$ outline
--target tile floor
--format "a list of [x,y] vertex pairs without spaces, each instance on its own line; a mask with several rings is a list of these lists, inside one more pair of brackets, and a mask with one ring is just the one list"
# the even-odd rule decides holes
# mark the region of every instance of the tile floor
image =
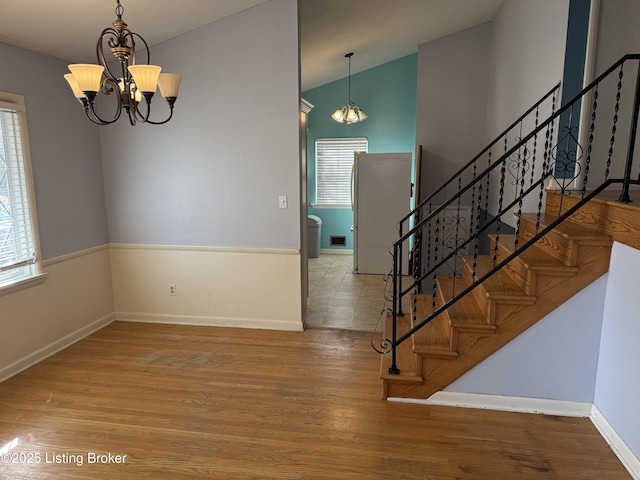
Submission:
[[390,277],[387,288],[386,276],[357,274],[353,274],[353,255],[329,254],[322,253],[319,258],[309,258],[309,294],[305,316],[305,324],[307,328],[321,328],[355,330],[371,332],[384,330],[384,319],[383,310],[391,307],[391,301],[385,301],[385,291],[391,287],[391,281]]

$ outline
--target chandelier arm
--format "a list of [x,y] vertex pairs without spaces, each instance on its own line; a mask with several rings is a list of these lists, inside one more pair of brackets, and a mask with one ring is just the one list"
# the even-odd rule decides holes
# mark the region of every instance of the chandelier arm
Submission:
[[166,120],[158,122],[153,121],[149,120],[146,120],[146,124],[147,123],[154,125],[161,125],[167,123],[172,118],[174,110],[173,105],[170,105],[170,112],[169,116]]
[[167,101],[169,104],[170,112],[168,118],[162,121],[154,121],[150,120],[151,110],[150,106],[153,94],[143,93],[146,101],[147,108],[146,115],[143,115],[138,105],[136,105],[133,115],[136,120],[142,123],[148,123],[154,125],[161,125],[168,122],[172,118],[174,109],[173,105],[175,102],[175,98],[168,98]]
[[131,39],[132,45],[132,64],[136,64],[136,53],[135,42],[134,37],[137,37],[144,45],[146,51],[147,59],[146,64],[149,65],[150,63],[150,50],[148,45],[144,38],[140,35],[134,32],[128,31],[128,35]]
[[89,99],[89,101],[83,104],[87,117],[92,121],[100,125],[107,125],[116,122],[120,117],[122,109],[122,100],[117,81],[107,77],[103,82],[101,89],[107,96],[111,93],[116,92],[115,96],[117,101],[116,110],[111,120],[106,120],[100,117],[95,110],[95,96]]
[[[135,106],[131,110],[130,117],[134,117],[133,118],[135,122],[147,123],[150,115],[150,104],[152,95],[142,93],[144,99],[147,107],[146,111],[146,115],[143,114],[140,108],[140,102],[136,102]],[[132,125],[136,125],[133,122]]]

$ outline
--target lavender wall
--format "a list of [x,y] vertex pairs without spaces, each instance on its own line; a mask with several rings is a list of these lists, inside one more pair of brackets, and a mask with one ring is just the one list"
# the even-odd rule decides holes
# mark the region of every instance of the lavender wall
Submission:
[[63,76],[67,71],[67,62],[9,45],[0,43],[0,91],[22,95],[25,99],[36,197],[42,254],[45,259],[103,244],[108,242],[101,160],[100,156],[98,128],[87,120],[81,106],[73,96]]
[[416,136],[416,143],[423,147],[421,198],[425,198],[470,160],[486,145],[485,130],[491,37],[491,22],[478,26],[419,46],[418,83],[418,106]]
[[607,277],[603,276],[538,322],[524,333],[492,355],[447,387],[444,391],[474,393],[592,403],[594,398],[600,339],[607,281]]
[[638,313],[637,289],[640,266],[640,251],[622,244],[614,243],[607,285],[607,295],[604,307],[604,315],[594,403],[610,424],[636,456],[640,459],[640,411],[637,407],[637,400],[640,396],[640,386],[637,369],[640,362],[640,350],[637,345],[640,334],[640,317]]
[[[252,247],[300,248],[300,199],[299,96],[297,0],[273,0],[152,47],[153,58],[167,71],[181,73],[184,77],[173,120],[164,126],[139,125],[133,128],[127,125],[112,125],[101,130],[110,241],[118,243]],[[161,118],[167,107],[161,98],[154,98],[154,107]],[[287,195],[289,208],[279,209],[279,195]]]

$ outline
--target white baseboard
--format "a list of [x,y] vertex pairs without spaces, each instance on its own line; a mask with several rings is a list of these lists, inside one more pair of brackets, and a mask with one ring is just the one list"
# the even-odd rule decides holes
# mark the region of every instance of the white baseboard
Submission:
[[387,399],[390,401],[416,403],[427,405],[433,405],[452,406],[466,408],[474,408],[550,415],[580,417],[590,417],[592,403],[564,401],[545,399],[514,397],[495,395],[448,392],[441,391],[424,400],[393,398]]
[[151,323],[203,326],[224,327],[260,329],[272,330],[295,331],[303,331],[303,324],[298,322],[280,321],[265,319],[230,318],[195,316],[173,315],[142,313],[118,312],[114,315],[116,320],[126,322]]
[[353,250],[351,249],[346,249],[342,248],[338,249],[337,248],[335,249],[320,249],[320,254],[327,254],[348,255],[353,255]]
[[634,480],[640,480],[640,461],[611,425],[596,405],[593,405],[590,418],[592,422],[613,451],[631,475]]
[[1,369],[0,370],[0,383],[12,377],[34,365],[66,348],[86,337],[103,328],[115,320],[115,315],[112,313],[101,318],[32,353],[13,363]]

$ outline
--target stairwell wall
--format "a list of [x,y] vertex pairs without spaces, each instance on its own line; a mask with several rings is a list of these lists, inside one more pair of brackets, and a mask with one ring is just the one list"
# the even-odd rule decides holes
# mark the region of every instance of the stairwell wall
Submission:
[[637,367],[640,363],[640,350],[637,345],[640,334],[640,317],[638,313],[637,285],[640,268],[640,250],[615,242],[613,246],[604,307],[603,324],[598,365],[594,403],[608,422],[633,452],[636,458],[640,458],[640,411],[637,407],[637,400],[640,396]]
[[607,280],[606,274],[546,316],[526,331],[444,389],[448,392],[498,395],[574,402],[593,403],[596,386],[596,377]]
[[[493,21],[493,27],[486,124],[487,128],[485,145],[500,133],[556,84],[562,79],[563,75],[569,8],[569,0],[506,0]],[[504,197],[513,199],[515,186],[507,181],[504,188]],[[498,198],[499,181],[497,177],[491,181],[493,198]],[[534,204],[524,206],[523,211],[537,211],[537,200]],[[497,211],[497,203],[489,207],[490,213],[495,215]],[[540,118],[547,118],[543,111]],[[512,221],[506,218],[506,222]]]
[[486,145],[484,128],[487,105],[486,92],[488,88],[492,23],[487,23],[420,45],[419,50],[416,139],[417,144],[422,146],[422,155],[420,195],[422,199],[431,194],[463,166]]

